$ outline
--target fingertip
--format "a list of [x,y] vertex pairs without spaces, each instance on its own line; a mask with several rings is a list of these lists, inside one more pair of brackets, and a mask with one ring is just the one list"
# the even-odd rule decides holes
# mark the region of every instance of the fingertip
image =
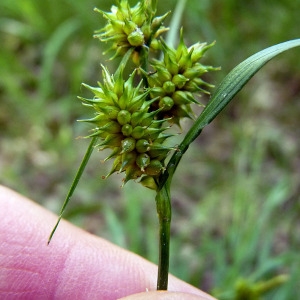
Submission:
[[[30,200],[7,188],[0,186],[0,277],[6,275],[6,280],[1,282],[0,299],[7,296],[5,291],[12,291],[16,298],[26,291],[29,299],[48,299],[52,298],[69,299],[117,299],[124,296],[143,292],[147,290],[156,290],[157,266],[137,255],[112,244],[107,241],[92,235],[62,220],[49,246],[47,246],[47,239],[57,220],[56,216]],[[170,275],[169,282],[169,291],[183,292],[203,296],[197,299],[213,299],[198,289]],[[23,279],[18,281],[17,277]]]
[[176,292],[160,291],[152,291],[150,292],[146,292],[132,295],[122,298],[118,299],[121,300],[211,300],[215,299],[211,297],[207,295],[207,296],[203,295],[201,296],[193,294],[187,293]]

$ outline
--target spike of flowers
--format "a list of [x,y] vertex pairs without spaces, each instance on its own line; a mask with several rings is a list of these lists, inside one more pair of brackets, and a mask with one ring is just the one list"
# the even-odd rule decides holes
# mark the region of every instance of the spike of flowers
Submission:
[[214,86],[201,79],[202,75],[210,71],[215,71],[220,69],[209,66],[202,65],[199,61],[207,50],[212,47],[214,43],[209,44],[203,43],[197,43],[188,48],[184,42],[183,35],[183,31],[181,28],[180,37],[180,41],[176,50],[165,43],[163,39],[160,40],[163,56],[163,60],[152,60],[151,65],[155,72],[148,73],[142,69],[141,72],[147,79],[148,84],[151,89],[150,95],[152,99],[156,96],[157,100],[152,106],[153,109],[161,108],[162,110],[159,114],[159,118],[171,118],[171,122],[178,124],[183,117],[193,118],[193,114],[190,105],[198,102],[193,95],[200,92],[210,94],[205,88]]
[[[209,93],[206,88],[213,87],[202,79],[202,75],[209,71],[217,70],[217,68],[203,65],[199,62],[207,50],[215,44],[197,43],[188,48],[185,44],[182,29],[180,33],[180,40],[177,49],[168,46],[162,38],[158,39],[160,35],[169,29],[162,25],[169,13],[162,16],[155,17],[157,0],[141,0],[132,8],[126,0],[116,0],[116,5],[112,5],[111,12],[106,12],[96,9],[107,21],[105,27],[95,33],[95,37],[112,44],[110,50],[114,51],[113,58],[119,55],[123,57],[119,67],[114,76],[110,74],[107,68],[102,65],[103,82],[94,87],[84,84],[87,89],[95,95],[92,99],[79,97],[83,104],[95,110],[95,117],[80,121],[90,122],[94,127],[89,137],[99,137],[101,141],[97,146],[101,149],[112,149],[111,153],[104,161],[113,159],[113,166],[107,177],[116,172],[125,172],[124,184],[130,179],[139,179],[142,184],[155,189],[160,175],[164,170],[164,162],[169,152],[176,148],[163,145],[166,139],[173,135],[163,133],[168,128],[165,123],[174,123],[180,126],[180,121],[184,118],[194,118],[191,103],[199,104],[194,94]],[[130,58],[137,64],[143,62],[142,66],[146,68],[149,60],[149,49],[160,50],[163,55],[163,60],[150,60],[150,65],[155,71],[150,73],[139,67],[139,74],[143,78],[136,86],[135,81],[137,70],[134,70],[127,80],[123,80],[123,71]]]
[[124,55],[128,49],[133,48],[137,50],[141,47],[155,48],[151,46],[157,44],[157,37],[169,29],[163,26],[163,23],[169,12],[162,16],[155,17],[156,9],[156,0],[143,0],[137,3],[134,7],[130,7],[127,0],[118,0],[116,6],[112,5],[111,12],[105,12],[96,8],[95,11],[100,12],[107,21],[107,23],[105,27],[97,31],[94,36],[104,42],[111,42],[112,46],[108,51],[113,51],[114,55],[111,59],[115,58],[117,56]]
[[102,66],[103,72],[103,83],[98,83],[100,87],[92,87],[85,85],[94,95],[94,99],[79,98],[84,103],[86,103],[96,111],[96,115],[92,118],[83,121],[92,123],[95,127],[89,137],[97,136],[101,138],[101,143],[97,146],[101,149],[109,148],[113,151],[104,161],[114,157],[113,167],[107,177],[115,172],[125,172],[125,183],[129,180],[149,176],[155,178],[159,176],[164,169],[164,161],[167,155],[172,148],[161,145],[170,135],[163,134],[167,127],[163,126],[164,120],[157,120],[155,117],[160,110],[148,112],[152,101],[148,101],[147,98],[149,91],[141,90],[140,85],[134,87],[133,82],[136,72],[135,70],[126,81],[123,78],[122,70],[116,73],[115,77],[110,74],[106,67]]

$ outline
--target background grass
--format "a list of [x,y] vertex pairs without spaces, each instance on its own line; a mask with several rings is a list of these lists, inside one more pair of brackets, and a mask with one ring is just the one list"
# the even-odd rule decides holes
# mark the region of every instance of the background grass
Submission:
[[[233,293],[240,278],[252,283],[271,278],[278,274],[290,274],[290,281],[267,295],[263,299],[294,299],[300,287],[300,260],[299,255],[300,237],[299,174],[300,166],[299,155],[300,71],[299,50],[295,49],[270,62],[247,86],[214,123],[207,127],[182,160],[173,182],[173,210],[171,272],[189,282],[224,299]],[[75,97],[86,92],[80,88],[81,81],[93,85],[101,79],[99,63],[108,64],[107,57],[102,54],[106,47],[92,38],[93,32],[104,24],[100,15],[93,12],[94,6],[108,11],[113,1],[89,0],[82,1],[60,0],[1,0],[0,5],[0,182],[32,198],[57,213],[89,142],[75,137],[87,135],[88,125],[78,124],[75,120],[89,116],[88,112]],[[189,0],[182,20],[187,44],[199,41],[218,42],[207,54],[204,62],[222,67],[222,71],[210,75],[209,80],[216,84],[237,64],[253,53],[273,44],[299,37],[299,0],[247,1]],[[110,164],[100,162],[106,155],[95,151],[67,211],[66,218],[89,231],[102,236],[155,262],[157,258],[157,224],[153,191],[148,191],[133,182],[128,183],[124,189],[120,188],[122,177],[115,175],[105,181],[100,178],[110,169]],[[174,9],[176,0],[159,1],[159,13]],[[110,71],[115,69],[116,63],[110,64]],[[187,120],[182,127],[187,128],[190,124]]]

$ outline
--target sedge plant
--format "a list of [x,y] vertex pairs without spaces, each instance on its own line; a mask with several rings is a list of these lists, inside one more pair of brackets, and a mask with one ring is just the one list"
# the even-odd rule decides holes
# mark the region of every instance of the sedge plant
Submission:
[[[142,0],[132,7],[127,0],[118,0],[109,13],[95,8],[106,20],[106,25],[95,33],[94,37],[110,46],[107,51],[111,60],[120,58],[120,64],[113,74],[105,65],[101,65],[103,77],[96,87],[86,84],[82,84],[91,94],[90,98],[79,97],[83,105],[89,107],[93,112],[93,117],[79,121],[91,123],[91,133],[87,136],[91,141],[62,207],[58,220],[49,238],[50,242],[94,148],[112,150],[105,161],[112,160],[112,170],[103,178],[106,179],[114,173],[124,173],[123,186],[131,179],[156,192],[156,208],[159,221],[159,252],[157,290],[168,290],[169,255],[171,214],[171,183],[180,160],[191,144],[201,133],[204,127],[210,123],[244,86],[256,72],[260,70],[267,62],[279,54],[294,47],[300,46],[300,39],[285,42],[258,52],[241,63],[231,71],[213,92],[208,103],[197,118],[193,107],[201,104],[198,99],[203,94],[210,94],[214,86],[203,79],[203,75],[210,71],[216,71],[218,68],[202,64],[201,59],[214,43],[197,42],[192,45],[186,45],[184,39],[184,30],[180,29],[178,46],[173,46],[169,39],[164,39],[163,35],[169,31],[173,37],[179,24],[171,21],[171,29],[163,25],[170,14],[170,11],[161,16],[156,16],[157,0]],[[185,135],[179,145],[171,145],[167,142],[174,134],[173,127],[178,128],[185,117],[193,120],[193,124]],[[185,1],[177,1],[183,7]]]

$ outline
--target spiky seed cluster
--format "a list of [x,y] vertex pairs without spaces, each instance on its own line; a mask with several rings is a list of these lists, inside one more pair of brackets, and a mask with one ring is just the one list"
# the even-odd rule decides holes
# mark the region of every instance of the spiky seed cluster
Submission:
[[83,85],[95,94],[93,99],[80,98],[84,104],[94,108],[96,112],[96,116],[92,119],[82,120],[83,121],[93,123],[95,127],[90,137],[97,136],[101,138],[102,142],[98,145],[100,149],[111,148],[112,152],[105,160],[114,158],[113,166],[108,176],[115,172],[125,172],[125,176],[124,183],[131,179],[142,178],[146,185],[153,187],[154,183],[151,178],[159,176],[164,168],[164,161],[168,152],[172,149],[161,145],[171,135],[163,134],[166,129],[162,124],[165,120],[155,120],[155,116],[159,113],[160,109],[149,112],[150,105],[155,99],[151,101],[145,100],[150,91],[141,91],[141,86],[142,82],[136,87],[134,87],[133,80],[136,72],[134,71],[127,81],[123,80],[122,70],[116,73],[115,77],[109,74],[108,70],[103,65],[103,79],[104,83],[99,83],[99,87],[92,87],[85,84]]
[[[156,39],[159,35],[167,30],[162,24],[168,13],[160,17],[155,17],[157,0],[142,0],[131,8],[126,0],[117,0],[116,6],[112,6],[111,12],[105,12],[97,9],[108,21],[105,27],[94,36],[105,42],[111,42],[112,46],[110,50],[114,50],[116,56],[124,56],[118,69],[113,77],[103,65],[103,82],[97,87],[85,85],[94,95],[93,99],[80,98],[84,104],[95,109],[96,115],[92,119],[82,120],[95,124],[91,137],[100,137],[101,143],[97,146],[101,149],[109,148],[113,152],[104,160],[114,159],[112,168],[107,177],[116,172],[125,172],[124,184],[131,179],[139,178],[141,183],[146,186],[155,189],[158,178],[164,170],[164,162],[170,150],[175,149],[162,145],[170,135],[164,133],[167,128],[164,124],[169,121],[180,125],[180,120],[185,117],[193,117],[191,103],[198,103],[194,94],[199,92],[210,93],[204,89],[211,86],[201,78],[204,73],[217,69],[210,66],[204,66],[199,62],[204,54],[214,44],[197,43],[188,48],[184,43],[182,30],[181,29],[179,46],[175,49],[167,45],[162,38]],[[125,82],[123,78],[123,69],[131,56],[134,62],[140,64],[140,60],[145,67],[145,60],[149,59],[149,48],[162,50],[163,60],[153,60],[149,63],[155,71],[150,73],[140,68],[139,74],[144,78],[138,85],[134,85],[135,70]],[[142,85],[148,88],[142,90]]]
[[151,47],[157,43],[157,37],[168,29],[161,25],[169,13],[155,18],[156,8],[156,0],[143,0],[131,8],[127,0],[117,1],[117,6],[112,6],[111,12],[105,12],[96,8],[95,10],[101,13],[108,21],[105,27],[96,32],[94,36],[104,42],[112,42],[112,47],[108,50],[113,50],[115,54],[112,59],[119,55],[124,55],[129,48],[134,48],[144,46]]
[[161,39],[161,46],[164,57],[162,61],[158,60],[154,60],[151,62],[154,72],[148,73],[142,70],[143,74],[147,77],[148,83],[151,90],[151,98],[158,98],[151,106],[155,109],[159,108],[162,110],[159,114],[159,118],[172,117],[171,121],[179,125],[180,119],[185,117],[194,118],[190,104],[195,103],[200,104],[195,100],[194,93],[202,92],[209,94],[209,92],[204,88],[213,86],[204,81],[201,77],[206,72],[219,69],[208,66],[202,65],[199,61],[207,50],[215,44],[213,43],[208,45],[205,43],[197,43],[188,48],[186,46],[183,39],[183,32],[181,29],[180,37],[180,41],[177,49],[170,47]]

